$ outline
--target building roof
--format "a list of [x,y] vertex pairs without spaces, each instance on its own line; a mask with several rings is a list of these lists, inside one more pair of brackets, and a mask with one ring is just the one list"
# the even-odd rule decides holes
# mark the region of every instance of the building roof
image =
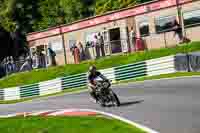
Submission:
[[[60,34],[63,33],[81,29],[97,25],[104,23],[113,21],[129,17],[145,13],[149,11],[160,10],[158,9],[167,8],[172,6],[176,6],[176,0],[156,0],[154,1],[153,1],[145,3],[130,7],[114,11],[111,11],[101,15],[94,16],[84,19],[79,20],[69,24],[65,24],[49,28],[41,31],[29,33],[27,36],[27,40],[30,41],[31,41],[47,37]],[[179,0],[180,4],[184,4],[188,2],[190,2],[193,0]]]

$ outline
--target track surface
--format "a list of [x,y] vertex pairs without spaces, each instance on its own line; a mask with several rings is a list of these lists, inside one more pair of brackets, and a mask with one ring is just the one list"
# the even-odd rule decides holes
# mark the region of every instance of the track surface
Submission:
[[38,99],[21,103],[9,105],[0,105],[0,115],[4,115],[8,114],[13,113],[36,111],[51,109],[59,109],[78,108],[93,109],[100,110],[111,113],[121,116],[138,123],[149,127],[162,133],[200,133],[200,78],[183,78],[179,79],[175,79],[156,81],[148,81],[141,83],[132,83],[125,85],[118,85],[113,87],[115,92],[118,94],[120,99],[122,103],[122,107],[114,107],[102,108],[95,104],[90,101],[89,97],[87,92],[76,94],[57,96],[42,99]]

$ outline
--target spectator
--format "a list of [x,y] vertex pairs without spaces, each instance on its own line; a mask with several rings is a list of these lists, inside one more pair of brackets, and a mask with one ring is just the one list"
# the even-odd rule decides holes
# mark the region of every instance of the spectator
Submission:
[[11,60],[13,60],[12,57],[7,57],[6,68],[6,72],[8,75],[14,72],[15,72],[16,67],[15,66],[14,61]]
[[38,67],[36,68],[45,68],[46,66],[45,55],[46,54],[42,53],[43,52],[38,50],[37,53]]
[[177,20],[174,20],[173,24],[174,26],[174,36],[177,35],[178,35],[179,40],[180,44],[183,40],[182,30],[181,26],[178,22]]
[[80,51],[78,47],[77,48],[76,44],[73,44],[71,48],[70,47],[70,52],[71,50],[73,57],[74,55],[74,63],[77,64],[80,62]]
[[174,26],[174,33],[175,31],[174,36],[177,35],[178,35],[179,39],[179,43],[187,43],[191,41],[190,39],[184,36],[182,32],[182,28],[180,24],[179,24],[177,20],[175,20],[173,24]]
[[131,47],[133,47],[136,52],[136,45],[135,47],[136,38],[136,34],[134,30],[133,31],[133,27],[131,27],[131,30],[129,34],[130,43]]
[[94,50],[95,48],[94,52],[95,50],[95,57],[98,58],[100,57],[100,46],[97,35],[95,35],[94,38],[94,43],[93,41],[94,45]]
[[85,60],[85,51],[81,42],[79,42],[78,45],[79,50],[80,54],[80,58],[81,62],[83,60]]
[[21,66],[20,71],[20,72],[27,71],[31,71],[33,69],[32,66],[32,60],[30,56],[27,56],[25,63]]
[[34,51],[32,54],[32,68],[37,68],[39,66],[38,63],[37,53]]
[[48,52],[50,57],[50,62],[51,66],[56,66],[56,58],[55,60],[56,53],[50,48],[48,48]]
[[105,56],[104,45],[104,41],[103,37],[99,31],[98,36],[98,44],[100,45],[101,55],[101,56]]
[[74,52],[76,47],[76,44],[74,44],[70,47],[70,51],[71,51],[73,56],[74,56]]
[[17,71],[15,62],[14,61],[13,57],[11,57],[11,72],[14,73]]
[[77,46],[75,46],[74,49],[74,58],[75,64],[79,64],[80,62],[80,52]]
[[0,67],[0,78],[2,78],[2,77],[6,76],[6,71],[4,65],[1,64]]

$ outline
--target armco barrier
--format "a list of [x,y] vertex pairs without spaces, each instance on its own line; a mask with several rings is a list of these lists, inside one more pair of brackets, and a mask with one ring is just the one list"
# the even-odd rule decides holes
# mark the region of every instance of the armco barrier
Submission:
[[10,88],[4,89],[4,99],[7,100],[16,100],[20,99],[20,88],[18,87],[13,87],[15,88]]
[[174,56],[169,56],[161,58],[157,59],[154,59],[146,61],[147,69],[147,75],[149,76],[153,76],[162,74],[173,73],[176,71],[175,68]]
[[87,82],[87,77],[86,73],[82,73],[82,74],[73,75],[69,76],[66,76],[61,78],[62,84],[62,89],[66,89],[79,87],[86,86]]
[[62,79],[58,78],[53,80],[41,82],[39,83],[39,87],[40,89],[39,88],[40,94],[41,96],[50,94],[57,93],[62,91],[62,87],[61,80]]
[[4,90],[6,89],[0,89],[0,100],[5,100],[4,97]]
[[[14,100],[36,96],[43,96],[45,95],[57,93],[62,91],[65,89],[80,87],[82,87],[86,86],[87,82],[87,73],[80,73],[82,74],[71,75],[63,77],[57,78],[53,80],[46,81],[35,84],[18,87],[2,89],[0,89],[0,100]],[[175,67],[175,65],[174,56],[166,56],[168,57],[164,57],[136,63],[124,65],[112,68],[100,70],[101,73],[103,74],[114,83],[118,81],[125,80],[127,80],[135,78],[147,76],[151,76],[176,72]]]
[[137,63],[125,65],[117,67],[115,69],[116,80],[118,81],[123,80],[134,78],[141,77],[141,76],[145,76],[147,75],[146,62],[139,62],[141,63]]
[[40,91],[39,84],[39,83],[35,84],[34,84],[20,87],[20,97],[23,98],[31,97],[35,96],[39,96],[40,92],[39,89]]
[[109,79],[112,80],[112,83],[116,83],[116,77],[115,72],[115,68],[110,68],[108,69],[100,70],[101,73]]

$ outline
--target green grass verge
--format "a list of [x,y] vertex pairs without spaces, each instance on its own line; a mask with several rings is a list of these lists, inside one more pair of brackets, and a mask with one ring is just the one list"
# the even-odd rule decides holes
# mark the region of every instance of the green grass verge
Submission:
[[63,76],[68,75],[86,72],[91,64],[95,64],[96,65],[98,69],[108,68],[126,64],[133,63],[150,59],[171,55],[179,53],[183,53],[196,51],[200,51],[200,42],[191,42],[193,43],[185,44],[182,46],[177,46],[173,48],[164,48],[157,50],[153,50],[140,52],[129,54],[123,55],[119,55],[102,58],[95,61],[86,61],[82,63],[77,65],[73,64],[70,64],[65,66],[51,67],[47,69],[35,70],[31,72],[27,72],[15,74],[11,75],[0,80],[0,88],[4,88],[18,86],[35,83],[43,81],[52,79]]
[[0,127],[0,131],[3,133],[79,133],[83,132],[94,133],[146,133],[140,129],[117,120],[105,118],[103,117],[24,117],[26,118],[18,117],[13,117],[15,118],[10,118],[0,119],[1,126]]

